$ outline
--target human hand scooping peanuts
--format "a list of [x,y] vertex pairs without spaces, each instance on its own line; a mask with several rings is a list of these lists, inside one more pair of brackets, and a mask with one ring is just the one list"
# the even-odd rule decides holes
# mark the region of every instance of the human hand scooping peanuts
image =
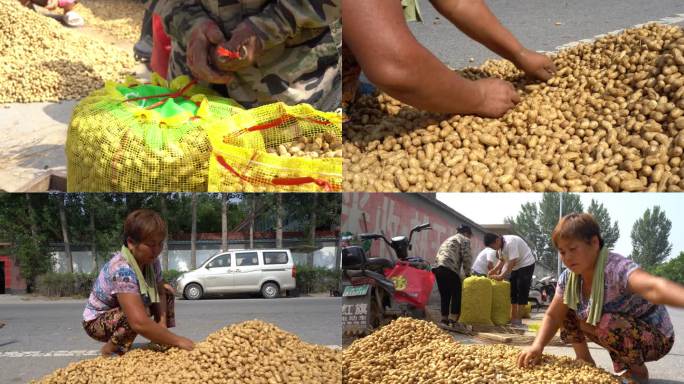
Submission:
[[[353,101],[361,71],[381,90],[398,100],[417,108],[433,112],[443,112],[496,118],[502,116],[521,100],[511,84],[500,79],[469,80],[449,68],[417,41],[405,23],[406,15],[419,13],[402,7],[403,2],[374,0],[344,0],[342,10],[344,23],[343,34],[343,50],[345,54],[343,93],[343,105]],[[554,65],[549,57],[526,48],[501,24],[483,1],[451,0],[430,0],[436,10],[468,36],[514,64],[530,78],[543,81],[550,79],[556,71]]]

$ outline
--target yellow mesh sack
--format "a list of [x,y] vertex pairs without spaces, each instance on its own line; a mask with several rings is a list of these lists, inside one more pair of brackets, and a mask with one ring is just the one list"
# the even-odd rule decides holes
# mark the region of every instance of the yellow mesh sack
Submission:
[[521,317],[523,318],[527,318],[527,319],[531,318],[531,312],[533,303],[532,302],[528,302],[528,304],[522,307],[522,312]]
[[503,325],[509,323],[511,319],[511,311],[510,284],[508,281],[502,281],[490,280],[492,287],[492,301],[491,318],[494,325]]
[[67,189],[71,192],[102,192],[109,191],[132,192],[157,191],[206,191],[211,146],[205,127],[243,109],[232,100],[216,96],[213,91],[196,85],[185,75],[168,82],[154,73],[151,82],[144,85],[130,78],[124,83],[107,82],[104,88],[93,92],[76,106],[69,126],[66,145],[67,164]]
[[283,103],[275,103],[252,109],[241,111],[218,123],[211,125],[208,131],[213,150],[209,167],[209,180],[208,191],[213,192],[239,191],[252,192],[309,192],[340,191],[342,182],[342,123],[340,114],[318,111],[306,103],[289,107]]
[[467,278],[463,281],[463,285],[461,305],[461,313],[459,319],[459,323],[479,325],[493,325],[491,318],[492,300],[492,285],[487,277],[472,276]]

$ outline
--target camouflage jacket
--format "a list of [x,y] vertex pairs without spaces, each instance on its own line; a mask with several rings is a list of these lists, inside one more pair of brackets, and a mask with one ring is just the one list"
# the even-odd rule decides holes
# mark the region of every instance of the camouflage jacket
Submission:
[[162,18],[166,32],[172,39],[172,50],[181,52],[172,53],[170,77],[189,73],[185,63],[185,52],[191,31],[194,26],[208,19],[214,20],[220,27],[228,40],[232,30],[241,22],[250,23],[261,41],[263,49],[254,66],[236,72],[236,80],[227,85],[229,96],[247,107],[278,101],[283,101],[289,104],[304,102],[314,104],[337,87],[341,87],[340,58],[341,41],[340,0],[162,0],[154,9]]
[[471,275],[472,255],[470,244],[470,240],[462,234],[457,234],[450,237],[441,244],[436,256],[436,265],[445,267],[457,273],[462,276],[461,271],[462,271],[464,275]]

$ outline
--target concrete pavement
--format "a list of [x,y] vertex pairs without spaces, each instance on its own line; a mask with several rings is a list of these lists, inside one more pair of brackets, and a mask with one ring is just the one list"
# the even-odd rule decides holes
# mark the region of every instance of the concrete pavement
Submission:
[[[639,0],[574,0],[520,0],[516,1],[494,0],[487,0],[487,4],[503,25],[510,30],[523,45],[531,49],[542,51],[554,51],[562,45],[640,24],[655,21],[682,25],[684,18],[684,3],[680,0],[661,0],[646,2]],[[437,57],[448,65],[455,68],[479,65],[487,59],[498,58],[496,54],[471,39],[461,32],[435,10],[428,1],[419,1],[424,19],[424,23],[410,23],[409,26],[417,39]]]

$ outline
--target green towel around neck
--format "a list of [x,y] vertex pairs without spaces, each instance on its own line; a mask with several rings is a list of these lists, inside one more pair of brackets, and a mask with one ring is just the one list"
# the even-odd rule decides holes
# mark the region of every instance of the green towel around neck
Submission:
[[154,274],[154,269],[152,265],[146,266],[142,272],[136,260],[128,248],[124,245],[121,250],[121,252],[124,258],[133,269],[136,275],[139,284],[140,292],[143,297],[147,296],[150,300],[150,303],[157,303],[160,301],[155,277]]
[[423,21],[419,5],[418,0],[401,0],[401,3],[406,21],[411,22],[417,21],[418,23]]
[[[608,250],[604,247],[600,252],[594,268],[594,272],[590,297],[591,303],[587,320],[588,323],[594,326],[600,321],[602,314],[602,310],[604,298],[604,289],[605,267],[608,254]],[[564,293],[563,302],[571,309],[576,311],[581,297],[580,286],[579,282],[580,276],[569,270],[569,276]]]

